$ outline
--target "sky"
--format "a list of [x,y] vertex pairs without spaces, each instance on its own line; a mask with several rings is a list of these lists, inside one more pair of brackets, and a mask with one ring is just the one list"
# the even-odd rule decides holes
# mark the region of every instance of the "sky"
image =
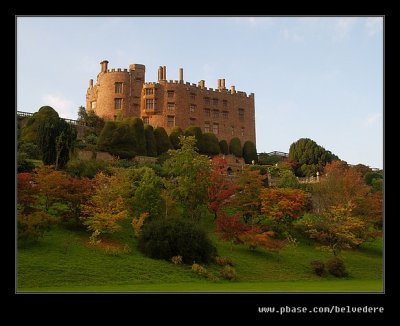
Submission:
[[109,60],[109,68],[128,68],[129,64],[137,63],[146,65],[146,81],[157,81],[157,70],[159,66],[167,66],[167,79],[178,79],[179,68],[184,68],[184,80],[194,84],[204,78],[207,87],[216,88],[218,79],[225,78],[227,88],[234,84],[237,90],[255,94],[257,152],[279,151],[288,152],[291,144],[301,138],[310,138],[351,165],[360,163],[377,168],[383,168],[383,17],[17,17],[17,110],[36,113],[41,106],[50,105],[64,118],[76,119],[79,106],[85,106],[89,79],[96,79],[102,60]]

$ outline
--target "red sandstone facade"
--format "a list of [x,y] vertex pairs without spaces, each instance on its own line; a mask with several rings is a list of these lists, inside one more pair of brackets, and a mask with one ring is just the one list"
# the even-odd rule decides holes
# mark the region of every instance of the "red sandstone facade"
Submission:
[[97,82],[93,86],[93,79],[90,80],[86,98],[86,109],[95,111],[97,115],[107,120],[117,120],[132,116],[142,118],[144,123],[157,127],[164,127],[168,134],[177,125],[184,130],[190,126],[199,126],[203,132],[213,132],[220,141],[224,139],[229,142],[232,138],[237,137],[241,140],[242,145],[248,140],[256,143],[255,130],[255,117],[254,92],[248,95],[244,92],[234,90],[236,86],[231,86],[229,90],[225,88],[225,79],[219,79],[217,89],[205,87],[204,80],[199,81],[197,85],[183,81],[183,68],[179,72],[179,80],[167,80],[165,66],[158,69],[158,81],[145,83],[145,66],[140,64],[131,64],[128,69],[108,69],[108,61],[101,61],[101,70],[97,77]]

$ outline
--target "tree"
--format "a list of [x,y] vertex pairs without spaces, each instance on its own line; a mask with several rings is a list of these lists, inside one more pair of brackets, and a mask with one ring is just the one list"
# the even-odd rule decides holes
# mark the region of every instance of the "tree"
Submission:
[[325,177],[321,179],[321,183],[314,184],[313,189],[313,205],[316,212],[329,210],[331,206],[344,205],[351,203],[356,205],[359,200],[363,198],[369,193],[370,189],[364,182],[359,172],[355,169],[351,168],[343,161],[336,160],[326,165],[324,170],[325,174]]
[[267,215],[271,219],[275,220],[279,220],[284,223],[291,223],[292,220],[297,219],[303,214],[307,197],[307,194],[303,191],[299,189],[279,188],[263,188],[260,193],[261,205],[261,212]]
[[345,206],[339,205],[337,206],[333,206],[330,210],[318,215],[312,214],[307,214],[296,224],[303,230],[306,235],[320,243],[322,247],[328,249],[334,256],[338,255],[341,249],[354,248],[365,242],[368,236],[368,231],[366,223],[359,218],[351,216],[352,205],[347,205]]
[[172,149],[172,145],[166,132],[164,128],[162,127],[157,127],[154,131],[155,141],[156,139],[157,150],[157,154],[160,155],[167,152],[170,149]]
[[243,149],[243,157],[245,161],[246,164],[252,164],[253,160],[256,164],[258,161],[258,159],[256,147],[254,143],[250,141],[246,141],[244,144]]
[[33,173],[22,172],[17,174],[17,207],[19,212],[24,213],[29,213],[33,211],[33,207],[32,207],[36,200],[35,192],[34,177]]
[[170,141],[173,146],[174,149],[179,149],[180,147],[180,142],[179,137],[183,135],[183,132],[181,128],[179,127],[174,127],[171,132],[169,136]]
[[58,121],[59,117],[58,113],[50,106],[43,106],[35,113],[30,117],[28,119],[26,126],[22,129],[21,136],[21,141],[25,143],[32,143],[37,144],[38,140],[38,134],[39,126],[43,124],[46,120],[48,122],[52,122]]
[[107,233],[112,233],[118,230],[120,227],[117,222],[124,219],[128,216],[127,212],[125,208],[124,201],[120,193],[120,187],[118,178],[115,176],[107,176],[100,172],[93,180],[95,188],[94,192],[88,202],[83,207],[82,211],[84,212],[85,216],[83,224],[87,226],[88,230],[92,232],[92,237]]
[[148,156],[152,157],[156,157],[157,155],[157,147],[156,140],[154,134],[154,130],[152,126],[150,125],[146,125],[144,126],[144,130],[146,141],[146,151]]
[[231,201],[231,205],[241,211],[245,222],[248,223],[254,224],[256,218],[260,213],[261,205],[260,196],[260,192],[263,187],[263,183],[266,176],[260,175],[259,171],[257,170],[244,169],[239,175],[237,183],[237,187],[235,195]]
[[78,110],[78,119],[77,119],[79,123],[92,128],[93,133],[97,136],[99,136],[105,124],[105,123],[104,119],[98,116],[97,115],[94,110],[90,110],[86,111],[85,107],[81,106],[80,106]]
[[232,181],[229,177],[227,171],[227,164],[225,159],[220,156],[215,156],[212,160],[212,165],[211,169],[210,182],[208,189],[209,205],[208,207],[213,211],[215,220],[217,217],[217,213],[222,205],[235,193],[236,187]]
[[161,195],[162,190],[163,186],[162,179],[155,174],[154,170],[148,167],[144,167],[137,169],[137,173],[141,178],[141,180],[137,182],[136,188],[134,191],[133,201],[132,203],[134,215],[138,216],[144,213],[148,213],[149,217],[153,219],[156,218],[163,217],[165,203]]
[[237,157],[242,157],[242,149],[240,139],[236,137],[235,137],[231,139],[229,146],[229,152]]
[[240,236],[250,229],[250,226],[243,223],[240,218],[240,213],[236,213],[234,216],[230,216],[222,210],[218,212],[218,216],[215,222],[216,224],[216,232],[219,238],[226,241],[230,241],[232,245],[233,244],[238,244],[243,242],[240,240]]
[[168,176],[168,180],[166,186],[175,202],[182,207],[183,215],[195,219],[199,219],[201,215],[201,208],[208,204],[208,192],[210,169],[210,161],[208,157],[201,155],[197,152],[195,147],[196,139],[192,136],[186,137],[181,135],[181,148],[177,150],[171,150],[167,153],[171,156],[164,162],[163,166]]
[[338,160],[338,157],[317,144],[316,142],[308,138],[302,138],[297,141],[291,144],[289,151],[289,159],[297,162],[297,163],[300,168],[296,169],[296,175],[301,176],[308,176],[312,175],[318,171],[321,172],[323,167],[325,164],[334,160]]
[[220,152],[225,155],[228,155],[229,153],[229,149],[228,144],[226,140],[221,140],[219,143],[220,148]]
[[206,155],[216,155],[220,153],[220,149],[218,139],[215,134],[211,133],[204,133],[203,136],[203,147]]
[[75,143],[77,137],[77,133],[75,128],[64,120],[60,119],[58,123],[58,134],[55,140],[56,151],[55,165],[56,169],[64,167],[68,162],[71,156]]

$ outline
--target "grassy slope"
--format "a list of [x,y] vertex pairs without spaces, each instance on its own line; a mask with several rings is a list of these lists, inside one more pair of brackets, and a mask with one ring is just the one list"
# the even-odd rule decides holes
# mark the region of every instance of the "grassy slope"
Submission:
[[[234,246],[232,251],[230,244],[219,241],[212,235],[217,247],[220,256],[228,256],[233,259],[239,280],[232,282],[222,280],[215,283],[201,278],[192,272],[190,266],[177,266],[165,261],[146,258],[137,250],[135,241],[131,235],[128,220],[124,228],[130,232],[121,232],[114,237],[130,245],[131,253],[113,256],[100,249],[90,248],[82,243],[89,235],[57,228],[49,233],[36,245],[18,249],[18,291],[118,291],[181,291],[218,291],[279,292],[283,291],[300,292],[317,292],[321,291],[334,292],[382,292],[382,265],[381,242],[377,241],[366,245],[361,250],[344,252],[343,256],[350,274],[348,278],[340,280],[330,276],[320,278],[312,273],[309,266],[310,261],[317,259],[327,260],[328,254],[308,245],[299,245],[295,247],[289,247],[279,253],[270,253],[261,249],[251,251],[242,246]],[[222,267],[212,264],[207,269],[217,275]],[[212,223],[206,223],[207,227],[212,234]]]

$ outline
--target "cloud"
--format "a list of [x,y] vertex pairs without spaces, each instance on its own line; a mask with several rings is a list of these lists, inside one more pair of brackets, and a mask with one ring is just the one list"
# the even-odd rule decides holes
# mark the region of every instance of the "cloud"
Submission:
[[53,107],[58,113],[61,118],[76,119],[76,114],[77,108],[75,109],[71,101],[68,100],[59,95],[49,94],[42,96],[43,105],[47,105]]
[[371,114],[370,112],[365,120],[364,125],[367,126],[371,126],[375,124],[375,123],[379,121],[382,116],[382,113],[375,113]]
[[372,37],[381,32],[382,32],[383,28],[383,18],[381,17],[369,17],[366,19],[365,26],[367,33],[368,36]]

